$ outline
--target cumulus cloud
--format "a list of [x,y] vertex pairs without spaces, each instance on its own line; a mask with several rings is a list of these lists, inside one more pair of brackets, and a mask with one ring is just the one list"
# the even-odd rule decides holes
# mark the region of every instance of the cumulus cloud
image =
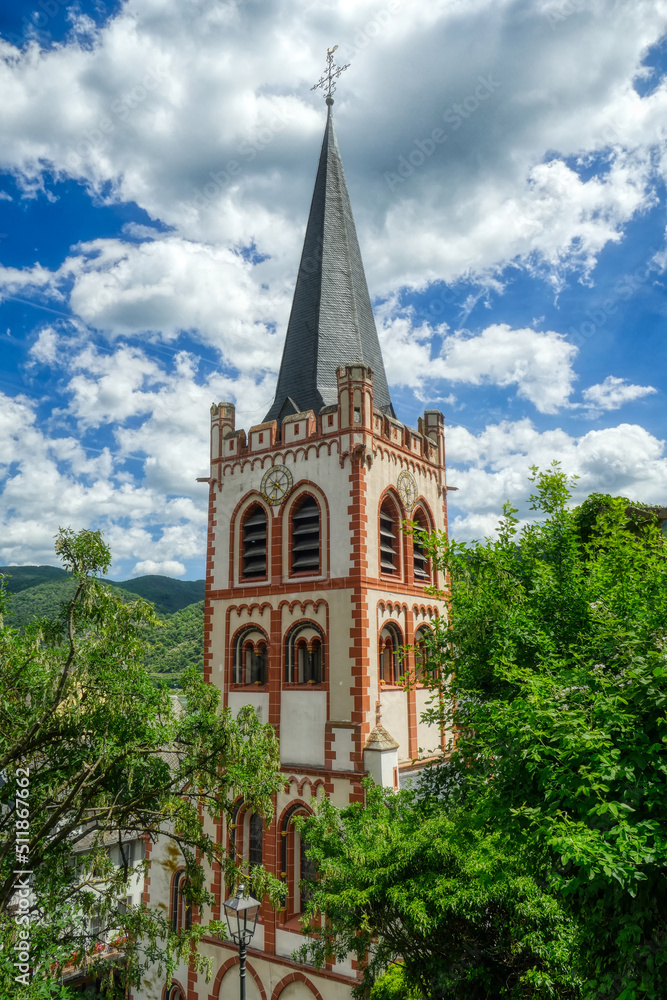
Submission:
[[[411,310],[402,310],[397,316],[395,303],[385,303],[378,311],[381,341],[390,384],[413,387],[423,397],[427,386],[435,380],[472,385],[490,384],[503,388],[515,386],[518,395],[532,403],[539,412],[547,414],[554,413],[567,404],[575,378],[572,362],[579,351],[564,336],[553,331],[536,331],[530,328],[514,329],[506,324],[494,324],[475,334],[465,330],[449,334],[445,326],[431,327],[427,322],[414,327]],[[433,355],[433,342],[436,335],[443,339],[438,355]]]
[[565,473],[579,476],[574,500],[581,502],[591,491],[627,496],[642,502],[662,504],[667,493],[667,461],[663,442],[637,424],[623,424],[599,430],[592,430],[577,438],[561,429],[541,431],[528,419],[515,422],[505,421],[487,426],[477,435],[460,426],[450,427],[446,438],[449,462],[448,482],[459,489],[450,499],[450,505],[456,508],[450,527],[455,537],[463,539],[493,534],[506,499],[521,505],[524,516],[529,515],[523,503],[528,492],[527,478],[531,466],[548,467],[554,459],[559,460]]
[[582,395],[585,401],[596,411],[604,411],[617,409],[627,403],[658,392],[653,386],[643,386],[629,383],[626,379],[610,375],[602,383],[591,386],[583,391]]
[[130,573],[130,577],[134,577],[144,575],[162,575],[177,578],[183,576],[186,571],[185,565],[177,561],[169,560],[157,562],[150,560],[144,560],[136,563]]

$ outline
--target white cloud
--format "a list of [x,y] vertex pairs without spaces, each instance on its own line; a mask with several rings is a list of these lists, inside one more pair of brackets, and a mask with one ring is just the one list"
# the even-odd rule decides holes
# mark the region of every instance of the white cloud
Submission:
[[160,575],[177,578],[183,576],[186,571],[185,565],[177,561],[169,560],[157,562],[150,560],[144,560],[136,563],[130,573],[130,577],[146,575]]
[[624,404],[658,392],[653,386],[643,386],[630,383],[625,379],[609,375],[602,383],[591,386],[583,391],[582,395],[585,401],[597,410],[606,411],[620,408]]
[[496,324],[488,327],[478,335],[471,335],[460,332],[444,339],[442,351],[442,368],[448,380],[477,385],[487,382],[501,387],[518,386],[518,395],[528,400],[542,413],[553,413],[566,404],[575,378],[571,363],[578,351],[563,336],[552,331],[539,332],[528,328],[512,329],[506,324]]
[[[493,324],[476,335],[464,330],[449,335],[445,326],[432,327],[426,323],[413,327],[411,309],[397,310],[395,301],[389,300],[377,310],[380,327],[379,331],[389,382],[394,385],[411,387],[423,398],[435,380],[474,385],[490,384],[505,388],[516,385],[518,395],[532,403],[540,413],[554,413],[568,404],[575,377],[572,363],[578,352],[562,335],[553,331],[536,331],[529,328],[513,329],[508,324]],[[435,335],[443,336],[440,354],[433,356],[432,343]]]
[[489,425],[477,435],[459,426],[449,427],[446,438],[449,465],[448,483],[459,488],[457,492],[449,495],[449,503],[458,511],[449,524],[454,537],[464,539],[494,533],[505,499],[522,505],[524,516],[528,513],[522,503],[529,492],[527,478],[531,466],[547,467],[557,458],[566,474],[579,476],[574,500],[579,503],[591,492],[609,493],[648,503],[664,504],[667,493],[667,460],[663,442],[638,425],[624,424],[599,430],[592,430],[577,438],[560,429],[539,431],[529,419],[514,422],[507,421]]

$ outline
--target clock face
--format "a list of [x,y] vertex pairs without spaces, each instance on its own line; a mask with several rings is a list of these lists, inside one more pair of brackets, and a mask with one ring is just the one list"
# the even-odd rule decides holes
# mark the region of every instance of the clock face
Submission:
[[405,470],[399,474],[397,482],[398,493],[405,508],[408,512],[414,507],[417,497],[417,484],[412,474]]
[[285,466],[279,465],[275,465],[264,474],[261,483],[261,493],[266,502],[272,505],[278,505],[288,496],[292,488],[293,482],[292,476],[289,470]]

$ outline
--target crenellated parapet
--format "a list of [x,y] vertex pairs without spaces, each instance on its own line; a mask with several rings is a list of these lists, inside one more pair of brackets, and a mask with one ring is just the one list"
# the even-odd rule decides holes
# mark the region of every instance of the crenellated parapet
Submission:
[[220,480],[223,464],[303,442],[311,443],[334,437],[344,438],[339,454],[350,454],[361,448],[369,449],[372,453],[387,447],[437,468],[445,468],[444,417],[440,411],[428,410],[419,419],[417,431],[373,406],[373,374],[370,368],[361,364],[340,366],[337,371],[338,403],[323,407],[317,414],[312,410],[287,415],[281,422],[273,420],[252,426],[248,431],[235,429],[235,409],[232,403],[222,402],[211,406],[211,477]]

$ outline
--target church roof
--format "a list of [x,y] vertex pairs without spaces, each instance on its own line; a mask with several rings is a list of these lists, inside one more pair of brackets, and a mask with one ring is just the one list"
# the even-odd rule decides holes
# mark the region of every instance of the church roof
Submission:
[[340,154],[335,135],[332,113],[333,98],[327,97],[328,111],[322,147],[283,354],[275,398],[265,420],[279,419],[291,413],[313,409],[317,414],[323,406],[337,404],[337,371],[338,366],[361,362],[373,370],[373,389],[374,407],[394,416]]

